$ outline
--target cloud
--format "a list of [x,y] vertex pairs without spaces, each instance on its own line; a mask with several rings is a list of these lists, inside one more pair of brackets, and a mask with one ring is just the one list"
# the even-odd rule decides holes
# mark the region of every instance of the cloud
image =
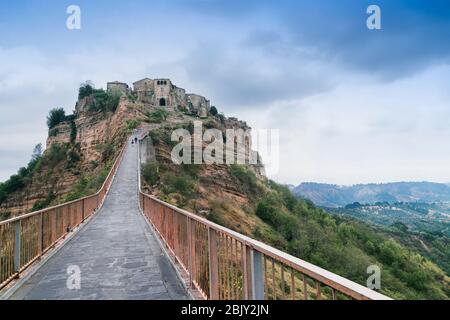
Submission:
[[377,182],[419,180],[446,182],[450,181],[450,169],[446,164],[450,159],[450,147],[447,142],[450,132],[450,112],[448,108],[449,98],[446,81],[450,75],[450,65],[442,65],[429,68],[414,76],[389,83],[370,82],[363,78],[357,85],[358,76],[354,75],[351,83],[344,83],[332,90],[310,97],[286,102],[276,103],[268,109],[254,112],[247,109],[237,114],[249,120],[253,128],[280,128],[281,145],[280,150],[280,172],[271,178],[287,183],[297,183],[301,181],[314,181],[343,184],[370,182]]
[[[84,28],[78,33],[69,33],[64,28],[65,11],[62,5],[49,10],[48,23],[43,23],[44,18],[29,19],[35,2],[29,2],[21,15],[11,7],[11,17],[21,17],[13,21],[6,16],[2,24],[15,31],[14,37],[1,30],[0,59],[7,62],[0,66],[0,181],[27,163],[34,144],[45,141],[46,133],[45,118],[50,108],[62,105],[68,113],[74,108],[79,83],[89,79],[101,87],[111,80],[132,82],[145,77],[170,77],[176,85],[209,98],[222,112],[245,119],[253,128],[279,128],[281,132],[281,171],[275,178],[283,182],[316,181],[341,183],[404,180],[450,180],[448,165],[450,154],[447,146],[450,125],[448,81],[449,77],[450,17],[448,2],[435,0],[425,6],[419,1],[378,1],[382,9],[383,31],[371,32],[365,26],[367,1],[307,1],[285,1],[280,4],[270,1],[159,1],[150,5],[146,0],[111,5],[106,0],[99,3],[81,1]],[[43,3],[38,14],[48,11]]]
[[371,31],[366,28],[366,9],[371,2],[339,1],[324,0],[320,5],[307,2],[298,2],[289,6],[280,6],[275,9],[275,14],[287,32],[298,46],[312,46],[332,60],[339,62],[349,68],[371,73],[378,76],[384,81],[397,79],[423,70],[436,63],[448,63],[450,56],[450,44],[447,40],[450,36],[450,6],[447,1],[436,0],[428,1],[425,6],[422,1],[407,1],[403,0],[395,1],[381,0],[376,3],[381,7],[382,23],[382,31]]
[[299,51],[295,52],[275,34],[259,33],[253,33],[248,37],[241,40],[214,47],[215,48],[201,44],[186,57],[182,62],[190,81],[194,82],[216,100],[220,104],[226,106],[231,110],[244,107],[256,108],[277,101],[310,96],[331,89],[335,80],[330,72],[335,67],[324,61],[310,57]]

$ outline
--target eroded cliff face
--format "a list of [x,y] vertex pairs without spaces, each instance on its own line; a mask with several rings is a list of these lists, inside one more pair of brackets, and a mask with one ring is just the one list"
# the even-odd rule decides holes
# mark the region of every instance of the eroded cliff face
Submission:
[[[144,131],[152,132],[162,127],[169,127],[186,126],[201,119],[198,114],[187,109],[169,108],[163,107],[137,99],[131,94],[122,94],[114,112],[92,111],[91,107],[95,100],[92,95],[81,98],[77,101],[74,114],[69,120],[62,122],[50,129],[44,154],[32,174],[25,179],[23,187],[9,194],[0,204],[0,219],[27,213],[31,211],[66,201],[78,183],[87,177],[101,176],[116,157],[127,137],[137,127]],[[222,166],[206,166],[199,174],[202,180],[212,182],[200,187],[199,191],[209,192],[218,195],[229,195],[230,201],[236,204],[245,204],[246,200],[244,195],[235,187],[235,181],[230,180],[227,165]],[[208,115],[202,115],[202,121],[205,129],[212,127],[222,130],[229,129],[250,129],[246,123],[237,119]],[[158,153],[170,161],[170,145],[158,145]],[[255,172],[259,177],[264,178],[264,169],[261,163],[253,167]],[[207,212],[208,206],[198,201],[199,212]]]
[[[130,120],[142,118],[140,113],[126,97],[122,97],[115,113],[91,113],[86,112],[75,114],[74,125],[69,122],[63,122],[51,129],[47,142],[47,146],[41,162],[26,181],[24,187],[8,195],[7,199],[0,204],[0,211],[4,217],[11,217],[30,212],[36,203],[42,202],[48,205],[63,202],[66,196],[81,177],[97,174],[115,159],[129,131],[127,124]],[[76,139],[71,138],[76,130]]]
[[[175,205],[190,211],[239,232],[251,236],[258,227],[264,226],[261,220],[254,215],[255,205],[255,200],[250,197],[255,193],[264,191],[267,180],[264,174],[264,165],[259,161],[255,164],[246,163],[242,165],[212,164],[196,164],[184,165],[175,164],[171,155],[175,142],[171,141],[170,137],[174,128],[173,123],[168,122],[150,131],[148,137],[140,143],[143,180],[143,188],[146,192]],[[203,123],[203,129],[215,128],[223,132],[227,129],[249,129],[245,123],[234,119],[221,119],[209,116]],[[248,190],[246,185],[242,184],[236,174],[236,170],[243,170],[246,177],[254,177],[254,190]],[[195,119],[184,118],[185,122],[178,122],[176,127],[189,128]],[[210,141],[203,141],[201,146],[203,151],[209,145]],[[239,152],[234,150],[235,158]],[[252,146],[247,146],[247,151]]]

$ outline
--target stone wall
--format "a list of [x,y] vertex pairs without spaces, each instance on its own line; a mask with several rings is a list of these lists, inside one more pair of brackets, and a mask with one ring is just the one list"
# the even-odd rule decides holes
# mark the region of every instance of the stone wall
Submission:
[[127,84],[121,82],[115,81],[113,82],[108,82],[107,85],[107,90],[109,91],[113,91],[122,92],[120,93],[126,94],[129,92],[129,88]]

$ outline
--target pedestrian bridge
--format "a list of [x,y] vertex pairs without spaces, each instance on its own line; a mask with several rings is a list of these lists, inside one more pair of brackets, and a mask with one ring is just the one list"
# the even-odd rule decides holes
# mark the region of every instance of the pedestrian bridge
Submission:
[[0,294],[3,299],[201,299],[227,300],[248,299],[390,299],[385,296],[293,256],[171,205],[140,191],[139,144],[128,143],[117,158],[103,186],[96,194],[67,203],[0,222]]

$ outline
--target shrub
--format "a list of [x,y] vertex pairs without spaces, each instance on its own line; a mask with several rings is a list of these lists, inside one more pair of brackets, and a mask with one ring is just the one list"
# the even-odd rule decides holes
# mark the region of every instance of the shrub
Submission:
[[107,92],[102,89],[94,89],[92,93],[93,99],[93,103],[89,107],[89,111],[100,112],[115,112],[118,106],[120,99],[121,93],[116,91],[109,91]]
[[104,167],[99,173],[88,176],[82,176],[80,180],[73,186],[71,190],[67,195],[64,200],[65,202],[75,200],[88,195],[93,194],[98,191],[104,182],[111,168],[112,167],[108,165]]
[[139,121],[135,119],[130,119],[132,120],[127,120],[126,122],[126,126],[128,131],[131,131],[135,129],[139,126],[140,122]]
[[44,163],[50,167],[54,167],[60,162],[66,158],[66,147],[65,145],[57,144],[52,144],[50,148],[46,154],[44,161]]
[[70,141],[73,145],[76,141],[77,133],[77,128],[75,122],[75,121],[72,120],[70,123],[71,130],[70,135]]
[[158,182],[159,178],[159,169],[157,164],[153,162],[153,163],[150,162],[145,164],[142,168],[142,174],[145,181],[150,185],[154,185]]
[[50,130],[62,122],[65,121],[66,118],[65,111],[63,108],[55,108],[51,110],[50,110],[49,114],[47,117],[47,125]]
[[216,107],[215,106],[211,106],[210,111],[211,115],[216,116],[218,113],[218,111]]
[[3,220],[9,219],[11,216],[11,212],[7,211],[4,211],[0,212],[0,221]]
[[177,175],[169,173],[164,176],[164,181],[166,185],[166,193],[171,193],[175,192],[185,197],[192,197],[195,185],[193,181],[189,176],[185,174],[181,174]]
[[44,209],[48,207],[56,198],[55,193],[54,195],[53,191],[50,191],[45,199],[35,202],[31,210],[32,211],[36,211]]
[[98,151],[101,153],[102,157],[102,161],[104,162],[111,158],[114,154],[114,144],[110,142],[109,142],[102,144],[98,144],[96,147],[97,151]]
[[148,115],[150,122],[159,123],[167,119],[168,113],[165,109],[158,109],[149,114]]
[[80,155],[75,149],[71,149],[68,153],[68,160],[66,168],[71,169],[69,168],[74,168],[77,163],[81,160],[81,156]]
[[258,182],[254,172],[244,165],[233,164],[229,166],[231,175],[235,177],[240,183],[244,190],[254,197],[260,195],[263,191],[262,186]]
[[88,82],[82,83],[79,89],[78,99],[80,100],[86,97],[91,95],[94,91],[94,88],[92,84]]

